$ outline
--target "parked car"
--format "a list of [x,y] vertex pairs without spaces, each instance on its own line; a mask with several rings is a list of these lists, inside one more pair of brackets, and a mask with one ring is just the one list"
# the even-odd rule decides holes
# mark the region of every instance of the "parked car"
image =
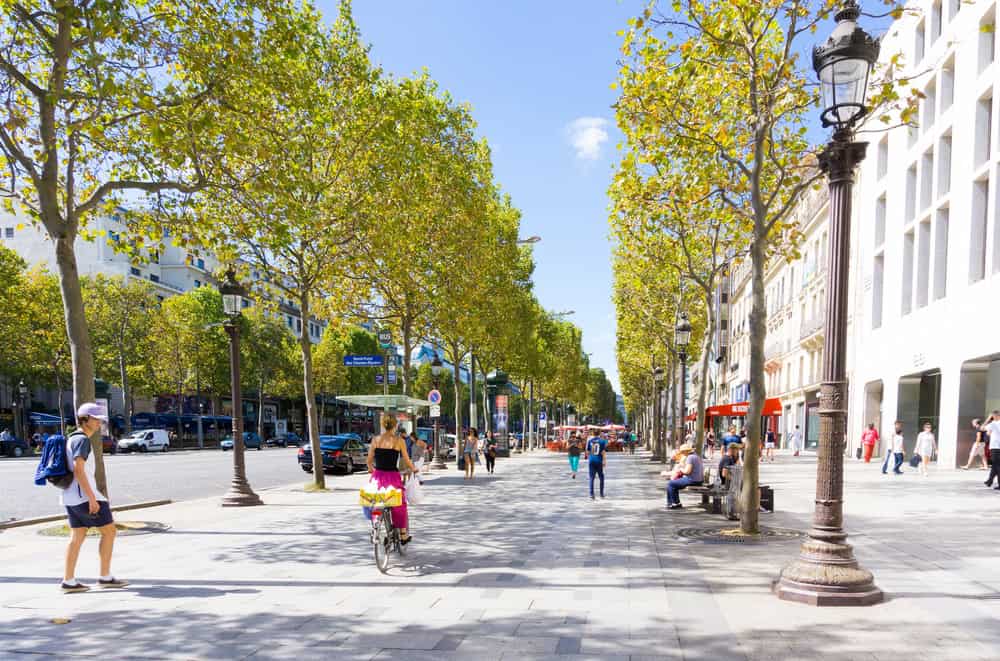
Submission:
[[285,433],[280,433],[266,440],[265,444],[269,447],[286,447],[290,446],[297,447],[303,445],[303,438],[294,432],[283,432]]
[[[328,471],[339,470],[348,475],[360,468],[365,466],[367,458],[367,448],[355,434],[345,435],[320,435],[320,447],[323,457],[322,461],[324,472]],[[297,459],[299,464],[305,472],[312,472],[314,463],[311,450],[308,445],[299,449]]]
[[[243,441],[245,449],[255,449],[259,451],[263,449],[263,443],[259,435],[254,432],[243,432]],[[223,451],[234,449],[234,437],[231,435],[226,437],[221,441],[220,446]]]
[[102,449],[104,453],[111,454],[115,454],[117,451],[117,444],[111,436],[106,435],[102,435]]
[[124,437],[118,441],[118,450],[128,452],[134,451],[143,452],[158,450],[164,452],[168,450],[170,445],[168,432],[163,429],[148,429],[136,431]]
[[456,459],[456,454],[455,448],[456,444],[456,434],[445,434],[440,437],[442,442],[446,459]]
[[23,440],[12,437],[11,441],[0,441],[0,455],[5,455],[11,457],[21,457],[32,453],[29,444]]

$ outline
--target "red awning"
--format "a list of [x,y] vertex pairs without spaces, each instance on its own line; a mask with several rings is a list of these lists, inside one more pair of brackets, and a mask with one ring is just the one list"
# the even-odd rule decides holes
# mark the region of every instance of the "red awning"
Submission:
[[[749,409],[749,402],[739,402],[708,407],[706,410],[706,417],[745,417]],[[764,416],[774,416],[781,415],[782,411],[781,403],[779,398],[767,398],[765,401],[762,414]]]

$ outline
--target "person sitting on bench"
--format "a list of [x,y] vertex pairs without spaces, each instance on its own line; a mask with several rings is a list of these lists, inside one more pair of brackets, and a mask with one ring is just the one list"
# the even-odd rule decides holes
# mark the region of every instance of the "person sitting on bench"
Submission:
[[729,444],[723,457],[718,466],[718,475],[722,486],[724,487],[728,485],[731,474],[730,467],[738,466],[740,462],[740,452],[743,446],[738,442],[734,442]]
[[679,491],[689,486],[700,486],[703,481],[704,467],[701,459],[690,444],[684,443],[678,450],[674,460],[680,465],[674,474],[674,478],[667,483],[667,509],[677,509],[682,507],[679,498]]

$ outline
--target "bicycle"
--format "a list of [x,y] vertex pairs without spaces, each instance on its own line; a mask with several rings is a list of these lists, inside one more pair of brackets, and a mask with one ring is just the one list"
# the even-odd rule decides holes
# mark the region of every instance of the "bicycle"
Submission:
[[371,522],[371,538],[376,566],[382,574],[387,573],[390,552],[394,551],[401,556],[405,556],[404,546],[399,533],[399,529],[394,526],[392,520],[391,508],[383,505],[376,505],[372,507]]

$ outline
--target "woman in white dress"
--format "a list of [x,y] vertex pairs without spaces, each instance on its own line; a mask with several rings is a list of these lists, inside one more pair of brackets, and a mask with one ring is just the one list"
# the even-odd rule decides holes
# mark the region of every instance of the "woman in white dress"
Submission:
[[931,430],[932,426],[930,422],[925,422],[923,426],[923,430],[917,437],[914,452],[920,455],[921,459],[919,467],[922,475],[927,476],[928,472],[929,464],[936,450],[936,441],[934,435]]

